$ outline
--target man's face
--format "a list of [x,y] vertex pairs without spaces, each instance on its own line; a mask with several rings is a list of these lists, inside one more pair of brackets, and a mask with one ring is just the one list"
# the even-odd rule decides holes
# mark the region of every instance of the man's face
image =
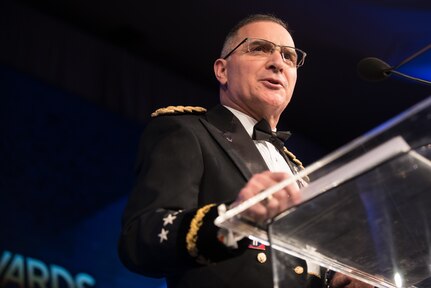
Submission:
[[[232,54],[226,59],[224,77],[220,82],[224,87],[222,94],[222,102],[229,103],[238,108],[258,120],[262,118],[267,118],[269,113],[274,115],[278,118],[281,113],[287,106],[292,96],[297,77],[297,69],[285,63],[278,49],[266,57],[257,57],[247,52],[247,45],[243,44]],[[283,27],[276,23],[272,22],[255,22],[242,27],[239,31],[232,48],[239,43],[245,38],[258,38],[267,40],[279,45],[294,46],[293,40],[291,36]],[[223,100],[224,97],[227,102]]]

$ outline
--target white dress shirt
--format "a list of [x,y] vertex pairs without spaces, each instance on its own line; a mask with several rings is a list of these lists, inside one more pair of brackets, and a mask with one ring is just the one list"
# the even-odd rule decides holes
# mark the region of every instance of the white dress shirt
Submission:
[[[267,141],[263,140],[253,140],[256,146],[266,163],[270,171],[275,172],[285,172],[293,174],[289,166],[277,148],[271,143]],[[228,109],[235,115],[244,127],[249,135],[252,137],[254,128],[254,126],[258,121],[251,117],[237,110],[230,107],[224,106]]]
[[[256,146],[266,163],[270,171],[275,172],[285,172],[289,173],[293,175],[291,169],[277,148],[271,143],[267,141],[263,140],[253,140]],[[248,134],[252,137],[253,135],[254,126],[258,121],[244,113],[230,107],[224,106],[234,114],[245,128]],[[306,259],[308,273],[316,275],[320,277],[320,266]]]

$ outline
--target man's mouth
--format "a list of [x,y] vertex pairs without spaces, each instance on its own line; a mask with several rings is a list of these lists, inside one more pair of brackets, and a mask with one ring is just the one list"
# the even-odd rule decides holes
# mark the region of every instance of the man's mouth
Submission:
[[280,86],[284,87],[283,83],[280,80],[272,78],[267,78],[263,79],[263,82],[265,82],[269,84],[269,86],[279,87]]

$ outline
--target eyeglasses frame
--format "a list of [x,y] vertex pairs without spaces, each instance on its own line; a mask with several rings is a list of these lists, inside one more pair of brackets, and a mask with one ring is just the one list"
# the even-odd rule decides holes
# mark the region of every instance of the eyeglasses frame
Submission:
[[[233,54],[240,46],[246,42],[251,39],[260,40],[271,43],[272,44],[276,47],[280,47],[280,48],[284,47],[294,49],[295,51],[299,51],[303,56],[300,62],[299,62],[295,65],[297,69],[298,68],[300,67],[304,64],[307,53],[304,51],[298,48],[290,46],[284,45],[279,45],[274,43],[270,41],[265,39],[257,38],[246,37],[228,53],[223,57],[221,58],[226,60],[229,56]],[[284,55],[281,52],[281,48],[280,50],[280,54],[281,54],[284,61],[285,61]]]

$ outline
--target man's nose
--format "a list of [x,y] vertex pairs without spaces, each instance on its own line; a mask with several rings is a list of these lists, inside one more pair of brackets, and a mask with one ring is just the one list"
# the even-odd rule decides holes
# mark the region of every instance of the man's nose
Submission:
[[272,52],[268,59],[269,63],[268,64],[270,69],[275,69],[278,71],[283,71],[284,67],[284,65],[286,65],[284,57],[279,47],[276,47]]

